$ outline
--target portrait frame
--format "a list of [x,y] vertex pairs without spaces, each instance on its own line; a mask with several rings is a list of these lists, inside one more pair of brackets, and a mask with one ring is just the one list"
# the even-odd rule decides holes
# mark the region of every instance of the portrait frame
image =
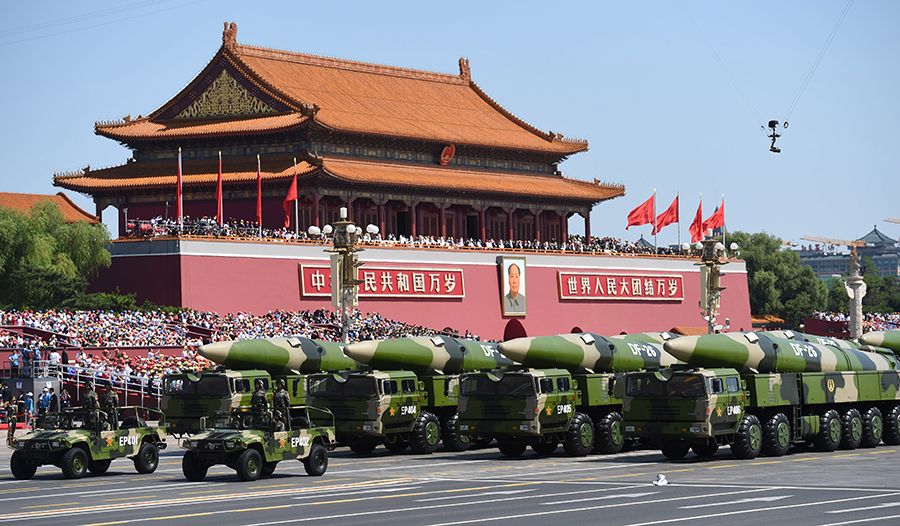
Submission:
[[[500,273],[500,293],[501,305],[503,316],[527,316],[527,266],[526,257],[522,256],[501,256]],[[511,287],[510,272],[518,272],[517,280],[518,284],[518,289],[514,296],[511,292]]]

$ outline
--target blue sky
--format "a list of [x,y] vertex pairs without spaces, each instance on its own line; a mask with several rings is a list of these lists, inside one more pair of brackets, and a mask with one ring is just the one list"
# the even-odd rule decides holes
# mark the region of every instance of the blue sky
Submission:
[[[725,196],[728,230],[764,231],[798,242],[803,234],[855,240],[876,226],[891,237],[900,238],[900,225],[883,222],[884,217],[900,217],[897,195],[900,30],[900,1],[855,1],[790,116],[791,125],[778,142],[784,153],[773,154],[759,124],[784,118],[848,2],[842,0],[809,2],[728,2],[677,0],[633,2],[306,2],[182,0],[116,2],[5,2],[0,9],[0,56],[6,81],[2,83],[3,119],[0,140],[5,167],[0,173],[0,191],[54,194],[53,173],[118,165],[130,157],[130,150],[92,133],[95,121],[149,114],[178,92],[208,63],[220,45],[223,21],[236,21],[239,43],[456,74],[458,57],[469,58],[474,82],[509,111],[538,128],[589,140],[590,150],[561,163],[565,176],[624,183],[628,195],[594,208],[591,233],[628,238],[649,237],[651,226],[625,228],[627,213],[657,191],[659,214],[681,193],[682,241],[702,195],[706,217]],[[677,242],[677,226],[668,226],[658,236],[661,245]],[[65,192],[92,214],[95,207],[89,197]],[[689,14],[728,71],[723,70],[684,11]],[[729,78],[729,73],[749,102],[749,106]],[[569,224],[581,231],[578,218]],[[112,208],[103,215],[111,223]]]

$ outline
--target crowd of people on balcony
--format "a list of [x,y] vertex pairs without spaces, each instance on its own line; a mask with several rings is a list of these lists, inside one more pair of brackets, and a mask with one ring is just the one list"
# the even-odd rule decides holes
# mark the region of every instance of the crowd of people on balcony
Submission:
[[[865,312],[863,322],[863,332],[890,330],[896,330],[900,329],[900,313],[887,313]],[[821,320],[832,322],[849,322],[850,318],[848,313],[827,311],[814,311],[814,317]]]
[[[420,236],[371,235],[366,233],[359,238],[360,244],[378,246],[396,246],[412,248],[434,248],[490,250],[522,250],[569,253],[690,255],[691,251],[684,252],[681,248],[655,247],[648,243],[634,242],[614,237],[591,237],[587,239],[580,235],[570,234],[563,242],[555,239],[549,241],[527,240],[506,240],[462,238],[446,238],[438,236]],[[180,226],[177,220],[158,217],[150,220],[137,219],[127,222],[124,237],[181,236],[258,239],[278,241],[330,242],[330,238],[324,234],[313,236],[304,231],[296,232],[288,228],[276,229],[260,229],[256,222],[231,219],[220,226],[215,218],[204,217],[195,219],[185,216]]]

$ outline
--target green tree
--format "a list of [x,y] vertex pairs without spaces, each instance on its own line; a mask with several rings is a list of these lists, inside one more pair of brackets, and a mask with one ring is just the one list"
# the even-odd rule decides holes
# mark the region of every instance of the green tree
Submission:
[[816,277],[811,267],[803,264],[795,251],[782,249],[782,242],[780,238],[763,232],[756,233],[735,232],[729,235],[728,241],[737,243],[740,247],[741,256],[746,262],[751,311],[756,314],[773,314],[796,326],[805,318],[812,315],[813,310],[822,310],[827,306],[828,292],[826,285]]
[[106,246],[109,242],[109,234],[104,224],[92,225],[86,222],[67,223],[57,205],[48,199],[37,203],[25,213],[10,208],[0,208],[0,303],[6,303],[15,308],[45,309],[58,306],[63,302],[84,292],[90,278],[94,277],[100,268],[110,266],[111,258]]

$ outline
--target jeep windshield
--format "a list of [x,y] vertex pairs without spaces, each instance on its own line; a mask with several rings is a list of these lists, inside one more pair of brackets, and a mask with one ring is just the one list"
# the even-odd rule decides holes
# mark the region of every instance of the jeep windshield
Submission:
[[216,375],[203,375],[197,383],[192,381],[186,376],[166,376],[164,379],[164,393],[167,395],[193,395],[224,396],[231,395],[228,383],[227,377]]
[[706,396],[705,382],[700,375],[673,375],[669,381],[663,381],[655,375],[640,375],[634,376],[630,375],[627,380],[626,391],[628,396],[641,397],[672,397],[701,398]]
[[350,377],[345,382],[341,382],[330,376],[328,377],[315,379],[310,387],[309,392],[312,396],[321,397],[340,397],[363,398],[374,398],[378,396],[375,379],[371,377]]
[[528,376],[511,375],[507,375],[498,381],[493,380],[487,376],[470,376],[466,377],[462,384],[461,391],[462,396],[479,397],[499,397],[510,396],[527,397],[535,395],[534,383],[532,377]]

